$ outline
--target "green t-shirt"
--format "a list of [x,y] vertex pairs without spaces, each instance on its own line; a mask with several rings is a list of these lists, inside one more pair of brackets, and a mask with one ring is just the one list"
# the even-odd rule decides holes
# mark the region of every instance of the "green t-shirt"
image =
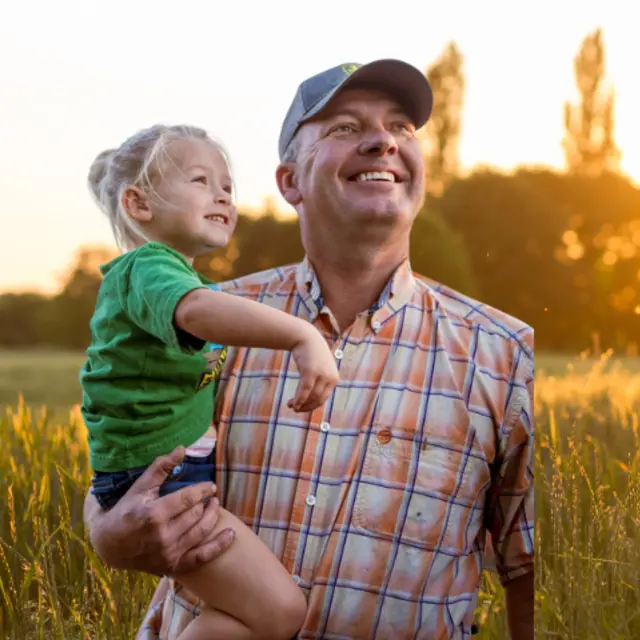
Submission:
[[103,278],[91,324],[92,342],[87,351],[88,358],[80,374],[83,391],[82,413],[87,427],[92,468],[97,471],[117,471],[145,465],[179,445],[189,446],[205,433],[212,420],[215,388],[213,367],[205,357],[207,343],[180,330],[174,325],[174,315],[178,302],[189,292],[213,284],[197,274],[183,256],[163,244],[148,243],[115,259],[101,268]]

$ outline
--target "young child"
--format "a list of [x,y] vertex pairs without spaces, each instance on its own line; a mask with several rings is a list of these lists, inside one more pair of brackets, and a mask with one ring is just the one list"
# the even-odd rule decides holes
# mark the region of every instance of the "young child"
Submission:
[[[288,407],[298,412],[309,412],[326,401],[339,379],[336,364],[323,336],[309,323],[268,306],[217,291],[192,266],[195,256],[228,244],[238,216],[232,201],[232,180],[225,152],[200,129],[188,126],[155,126],[135,134],[114,151],[100,153],[90,169],[89,183],[99,205],[110,221],[122,255],[102,267],[103,280],[91,324],[92,340],[80,378],[83,389],[82,413],[88,430],[91,463],[94,473],[92,491],[103,508],[111,509],[153,460],[183,444],[187,454],[161,488],[161,496],[193,483],[215,480],[215,432],[211,427],[217,373],[226,352],[220,345],[259,347],[291,351],[301,379]],[[249,528],[222,508],[217,530],[233,527],[237,537],[225,555],[188,575],[173,575],[206,603],[197,621],[180,636],[181,640],[255,638],[290,640],[300,629],[307,609],[304,596],[280,562]]]

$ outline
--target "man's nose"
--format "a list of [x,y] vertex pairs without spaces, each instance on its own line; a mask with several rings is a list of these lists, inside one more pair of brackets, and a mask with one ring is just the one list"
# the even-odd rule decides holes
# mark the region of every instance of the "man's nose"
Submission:
[[395,138],[390,132],[383,128],[380,128],[370,132],[363,141],[360,150],[363,155],[376,155],[380,156],[397,154],[398,146]]

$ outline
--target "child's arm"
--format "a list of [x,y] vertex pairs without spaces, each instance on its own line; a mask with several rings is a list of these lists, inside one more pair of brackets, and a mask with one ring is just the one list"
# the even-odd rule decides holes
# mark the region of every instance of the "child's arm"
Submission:
[[223,292],[202,288],[190,292],[183,297],[176,307],[174,320],[177,327],[200,339],[219,344],[242,347],[258,347],[281,350],[290,350],[311,331],[317,331],[307,322],[294,316],[262,304]]
[[324,402],[338,382],[338,374],[334,359],[323,337],[311,324],[299,318],[259,303],[221,292],[207,289],[196,289],[185,295],[176,306],[174,321],[177,327],[202,340],[233,346],[266,348],[291,351],[297,365],[301,378],[295,397],[288,405],[297,411],[309,411]]

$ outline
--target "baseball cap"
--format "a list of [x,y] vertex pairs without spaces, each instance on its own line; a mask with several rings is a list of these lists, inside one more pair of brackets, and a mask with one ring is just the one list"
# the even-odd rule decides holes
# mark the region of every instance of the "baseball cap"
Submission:
[[381,90],[395,97],[407,112],[417,128],[422,127],[430,117],[433,103],[432,89],[425,75],[415,67],[402,61],[393,59],[381,59],[366,64],[346,63],[321,72],[303,81],[299,86],[282,125],[279,141],[279,154],[281,159],[300,126],[323,110],[338,92],[348,87],[364,86]]

